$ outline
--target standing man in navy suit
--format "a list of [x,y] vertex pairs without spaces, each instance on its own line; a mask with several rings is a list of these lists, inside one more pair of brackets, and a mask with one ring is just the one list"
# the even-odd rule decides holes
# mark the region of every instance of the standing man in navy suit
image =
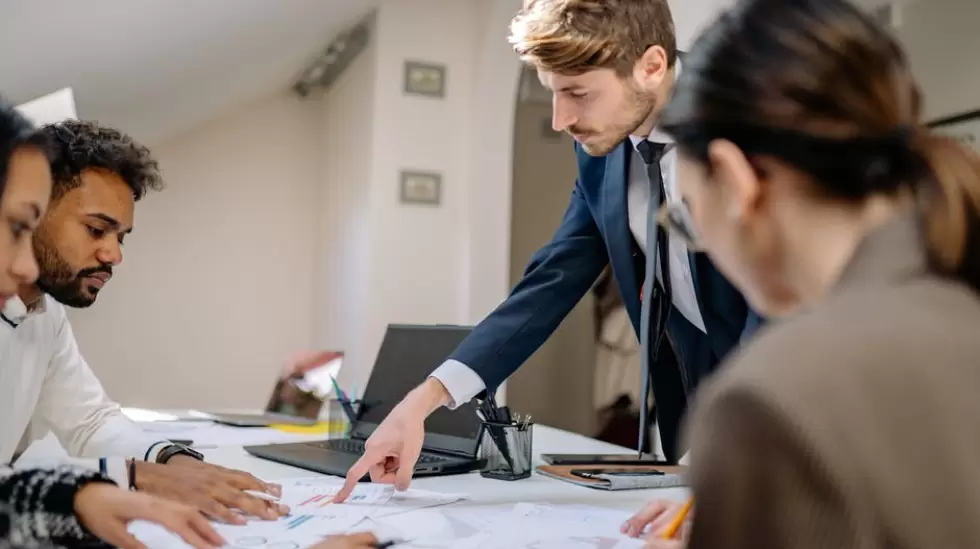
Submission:
[[440,406],[454,407],[487,390],[494,390],[540,347],[610,263],[634,327],[644,346],[644,385],[653,391],[665,455],[675,461],[680,455],[676,436],[688,397],[756,322],[743,297],[716,271],[706,256],[687,250],[683,240],[668,236],[655,221],[662,202],[676,199],[676,151],[668,137],[656,131],[656,118],[669,96],[679,69],[674,27],[667,0],[529,0],[512,22],[510,40],[523,60],[536,68],[541,82],[553,92],[553,127],[575,138],[579,173],[566,214],[552,241],[536,253],[510,297],[476,327],[450,358],[397,406],[367,442],[364,456],[349,470],[346,489],[337,496],[342,502],[358,479],[369,472],[374,482],[394,482],[401,489],[407,488],[422,445],[425,418]]

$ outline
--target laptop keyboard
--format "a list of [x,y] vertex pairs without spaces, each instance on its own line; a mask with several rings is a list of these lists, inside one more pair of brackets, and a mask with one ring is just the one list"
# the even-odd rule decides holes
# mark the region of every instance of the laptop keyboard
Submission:
[[[328,440],[308,443],[315,447],[329,450],[360,455],[364,454],[364,441],[353,439],[332,439]],[[442,457],[431,453],[422,452],[418,461],[420,463],[431,463],[445,460]]]

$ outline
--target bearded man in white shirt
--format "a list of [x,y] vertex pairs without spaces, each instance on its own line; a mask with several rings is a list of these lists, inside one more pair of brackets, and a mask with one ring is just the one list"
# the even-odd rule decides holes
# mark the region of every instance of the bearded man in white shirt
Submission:
[[132,229],[135,203],[151,190],[160,190],[163,185],[158,166],[149,150],[121,132],[89,122],[67,121],[42,128],[49,142],[53,187],[50,207],[39,224],[33,246],[41,271],[37,283],[20,288],[19,299],[11,299],[0,315],[0,465],[8,462],[31,442],[32,435],[52,432],[72,458],[98,458],[99,467],[123,485],[194,505],[210,517],[232,523],[243,523],[242,513],[272,520],[289,511],[248,494],[244,490],[256,490],[278,495],[280,487],[267,484],[246,473],[226,469],[204,463],[203,456],[189,448],[152,438],[121,413],[120,406],[110,399],[80,353],[63,306],[81,308],[91,306],[121,260],[123,242]]

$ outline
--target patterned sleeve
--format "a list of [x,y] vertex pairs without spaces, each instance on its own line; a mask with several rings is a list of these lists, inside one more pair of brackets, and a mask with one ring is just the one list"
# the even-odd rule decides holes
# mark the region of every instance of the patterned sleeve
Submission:
[[34,547],[97,545],[102,543],[87,531],[77,520],[74,510],[74,496],[79,489],[90,482],[113,482],[100,473],[71,467],[60,467],[52,469],[29,469],[0,472],[0,529],[0,549],[29,549]]

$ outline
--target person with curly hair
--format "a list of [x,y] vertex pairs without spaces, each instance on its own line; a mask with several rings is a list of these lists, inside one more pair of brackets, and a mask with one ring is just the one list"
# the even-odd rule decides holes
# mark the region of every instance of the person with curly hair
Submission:
[[[49,139],[51,151],[51,169],[54,181],[50,214],[39,228],[34,247],[41,269],[36,289],[27,296],[32,300],[39,298],[42,292],[69,307],[83,308],[93,304],[99,291],[112,275],[113,266],[122,262],[122,250],[125,237],[132,229],[135,202],[141,200],[150,190],[162,190],[164,184],[158,164],[148,149],[120,131],[91,122],[72,120],[44,127],[41,131]],[[112,203],[113,212],[107,212],[101,202]]]
[[46,143],[52,181],[50,205],[38,224],[32,248],[40,270],[36,277],[22,283],[0,312],[0,415],[5,421],[0,433],[0,464],[7,463],[30,443],[51,431],[72,458],[98,459],[99,469],[119,484],[192,505],[213,519],[240,524],[249,515],[274,521],[289,510],[246,493],[249,489],[279,495],[280,488],[240,471],[232,471],[205,463],[202,455],[189,448],[149,436],[122,413],[118,404],[111,400],[80,353],[64,307],[90,307],[123,258],[123,242],[134,226],[134,204],[150,191],[162,189],[163,181],[158,164],[148,149],[120,131],[92,122],[71,120],[43,127],[38,134]]
[[[0,466],[0,549],[13,549],[89,545],[102,542],[118,547],[137,549],[142,546],[127,532],[126,525],[133,520],[148,520],[161,525],[177,534],[196,549],[207,549],[223,545],[224,541],[198,511],[190,506],[119,488],[106,474],[62,465],[56,468],[13,470]],[[18,287],[33,284],[39,274],[31,244],[31,238],[49,204],[52,184],[44,134],[40,133],[10,104],[0,97],[0,308],[17,296]],[[17,375],[20,366],[3,360],[0,364],[0,386],[7,386],[11,373]]]

